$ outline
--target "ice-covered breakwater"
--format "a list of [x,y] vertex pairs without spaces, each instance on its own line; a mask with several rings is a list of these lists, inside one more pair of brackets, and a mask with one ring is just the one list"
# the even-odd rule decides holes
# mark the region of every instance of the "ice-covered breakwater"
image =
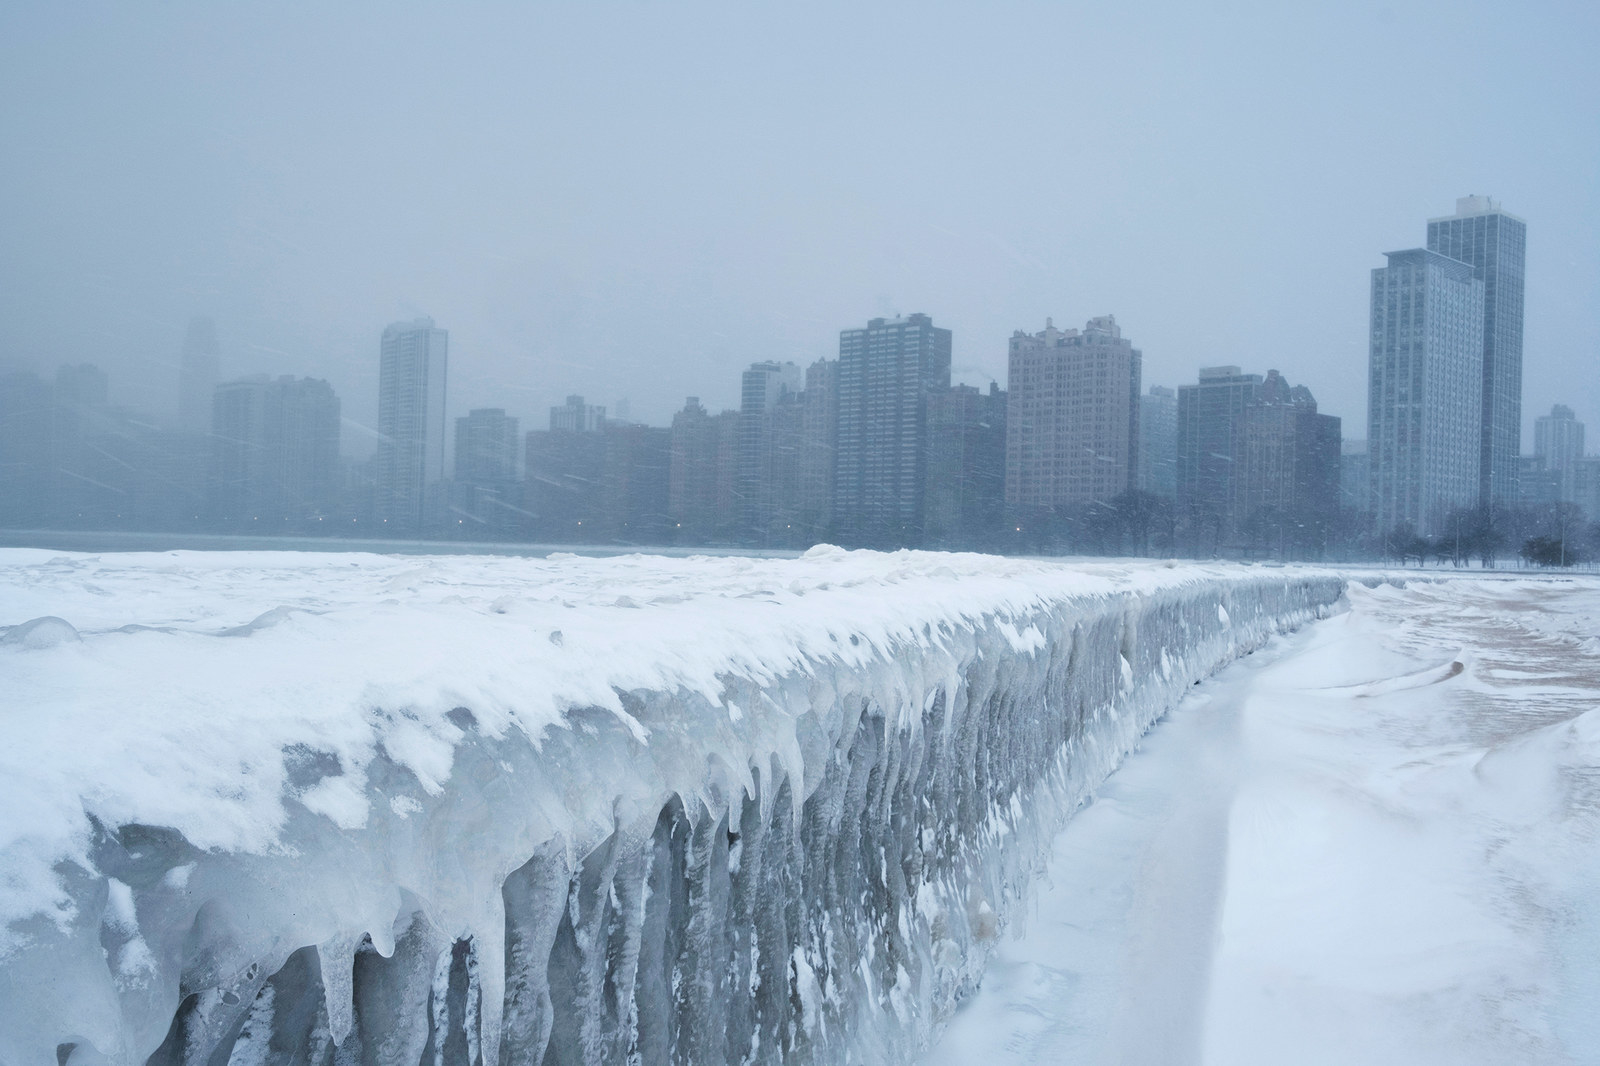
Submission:
[[1342,594],[1343,580],[1327,572],[1192,565],[1060,564],[957,555],[817,550],[798,560],[619,558],[492,559],[220,553],[103,557],[0,550],[0,715],[0,1063],[546,1063],[901,1062],[921,1047],[980,972],[990,943],[1058,825],[1188,686],[1279,630],[1315,618]]

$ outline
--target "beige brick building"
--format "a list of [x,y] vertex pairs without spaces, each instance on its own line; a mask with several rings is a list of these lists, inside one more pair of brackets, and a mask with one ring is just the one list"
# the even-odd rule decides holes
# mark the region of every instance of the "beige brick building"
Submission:
[[1113,315],[1090,319],[1083,330],[1058,330],[1048,320],[1045,330],[1034,335],[1018,330],[1011,338],[1009,355],[1005,490],[1008,507],[1021,509],[1071,507],[1109,501],[1135,487],[1142,354],[1122,337]]

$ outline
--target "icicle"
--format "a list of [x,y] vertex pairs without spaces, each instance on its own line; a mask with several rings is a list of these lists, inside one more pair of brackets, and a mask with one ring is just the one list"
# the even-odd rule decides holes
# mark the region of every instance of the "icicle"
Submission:
[[319,945],[317,950],[330,1033],[335,1046],[340,1046],[352,1030],[354,1024],[353,1003],[353,971],[355,955],[365,936],[353,934],[341,934]]

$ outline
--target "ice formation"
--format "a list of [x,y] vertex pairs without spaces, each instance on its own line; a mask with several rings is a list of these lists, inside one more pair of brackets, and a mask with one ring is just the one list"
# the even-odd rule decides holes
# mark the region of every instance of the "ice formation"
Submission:
[[7,743],[0,764],[0,1063],[637,1063],[904,1062],[923,1048],[981,972],[988,949],[1062,822],[1190,685],[1277,632],[1318,616],[1343,593],[1344,580],[1324,571],[1189,565],[1054,563],[926,553],[814,551],[799,559],[511,559],[216,553],[92,557],[0,551],[0,599],[13,625],[0,638]]
[[1600,1063],[1600,1020],[1594,1008],[1600,929],[1600,647],[1600,575],[1467,571],[1370,575],[1352,586],[1337,617],[1281,639],[1195,688],[1059,833],[1047,874],[1029,895],[1025,935],[1001,938],[977,994],[965,1002],[922,1066],[1035,1066],[1064,1063],[1224,1063],[1230,1066],[1331,1063],[1479,1066]]

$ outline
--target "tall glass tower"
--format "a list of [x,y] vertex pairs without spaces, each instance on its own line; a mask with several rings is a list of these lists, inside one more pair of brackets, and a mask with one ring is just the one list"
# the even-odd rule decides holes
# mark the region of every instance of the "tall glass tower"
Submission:
[[1443,533],[1451,512],[1478,503],[1480,482],[1479,453],[1482,373],[1484,285],[1469,264],[1423,249],[1386,253],[1389,265],[1372,270],[1368,416],[1371,495],[1375,527],[1381,534],[1404,525],[1425,536]]
[[435,327],[432,318],[421,318],[411,322],[395,323],[383,330],[379,382],[379,443],[377,470],[377,516],[390,533],[417,534],[425,525],[428,491],[445,477],[447,331]]
[[1484,284],[1482,378],[1479,452],[1479,504],[1514,505],[1518,499],[1518,456],[1520,451],[1524,285],[1526,222],[1501,210],[1498,203],[1485,195],[1459,198],[1455,216],[1433,219],[1427,223],[1427,249],[1473,266],[1473,276]]

